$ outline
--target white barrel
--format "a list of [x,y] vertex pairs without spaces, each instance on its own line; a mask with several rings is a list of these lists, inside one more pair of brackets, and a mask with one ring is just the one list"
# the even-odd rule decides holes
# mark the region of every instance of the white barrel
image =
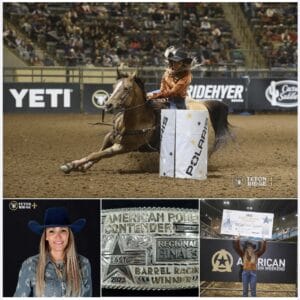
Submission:
[[161,110],[161,130],[160,163],[160,176],[196,179],[202,180],[207,178],[208,126],[208,111],[188,110]]

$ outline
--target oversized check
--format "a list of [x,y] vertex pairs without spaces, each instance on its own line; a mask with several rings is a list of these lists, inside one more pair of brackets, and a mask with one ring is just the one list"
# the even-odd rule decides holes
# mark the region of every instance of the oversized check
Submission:
[[253,212],[247,211],[230,210],[224,209],[223,212],[221,228],[221,234],[235,235],[248,236],[262,238],[271,238],[272,234],[273,222],[274,214],[270,213]]

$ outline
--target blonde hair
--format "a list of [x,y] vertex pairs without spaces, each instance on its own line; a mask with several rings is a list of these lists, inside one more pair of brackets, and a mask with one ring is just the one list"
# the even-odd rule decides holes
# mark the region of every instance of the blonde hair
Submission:
[[250,252],[246,249],[244,254],[243,261],[245,262],[249,262],[255,264],[257,261],[257,257],[253,249],[252,253],[248,253]]
[[[81,290],[81,273],[76,251],[75,243],[74,238],[73,232],[68,227],[69,233],[68,244],[65,250],[65,257],[64,259],[65,263],[66,277],[66,281],[67,289],[66,296],[80,296]],[[45,284],[45,272],[47,257],[50,256],[50,251],[48,243],[46,240],[46,231],[45,229],[40,239],[39,252],[39,257],[36,272],[36,296],[40,297],[44,296]]]

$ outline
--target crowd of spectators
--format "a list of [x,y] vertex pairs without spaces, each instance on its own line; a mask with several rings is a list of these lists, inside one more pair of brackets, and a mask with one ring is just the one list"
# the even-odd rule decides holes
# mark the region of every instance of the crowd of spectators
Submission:
[[30,39],[24,38],[17,34],[15,30],[6,25],[4,25],[3,39],[5,44],[12,49],[15,50],[16,54],[19,56],[25,61],[32,65],[39,65],[40,63],[40,59],[38,55],[37,55],[35,51],[34,46]]
[[295,68],[297,65],[297,3],[286,3],[282,2],[280,3],[243,3],[242,6],[244,12],[249,22],[250,26],[253,31],[256,41],[268,63],[268,67],[288,67]]
[[164,62],[163,52],[170,45],[186,48],[192,55],[197,57],[200,63],[211,65],[225,65],[231,63],[230,51],[239,47],[239,43],[232,37],[230,25],[225,19],[223,11],[219,3],[117,3],[113,3],[56,3],[5,3],[4,8],[4,15],[9,21],[14,23],[34,44],[44,47],[47,51],[59,64],[71,66],[81,65],[92,66],[103,66],[107,67],[116,66],[122,62],[129,66],[161,66]]

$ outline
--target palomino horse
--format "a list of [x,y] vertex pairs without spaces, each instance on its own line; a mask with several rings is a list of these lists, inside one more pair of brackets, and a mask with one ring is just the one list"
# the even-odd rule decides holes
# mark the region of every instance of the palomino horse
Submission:
[[[146,95],[143,83],[141,79],[137,77],[135,73],[131,74],[122,74],[118,72],[117,82],[115,83],[113,92],[105,103],[106,110],[109,111],[113,109],[121,109],[121,112],[115,115],[113,130],[108,133],[105,137],[102,146],[99,150],[88,155],[80,159],[61,165],[60,170],[67,174],[73,171],[79,171],[84,172],[94,164],[104,158],[108,158],[115,155],[149,148],[153,150],[153,146],[150,145],[157,131],[156,128],[161,125],[156,123],[156,117],[153,108],[147,104]],[[218,101],[204,101],[202,105],[204,110],[208,110],[212,126],[215,133],[215,140],[212,152],[216,151],[231,135],[229,129],[229,124],[227,119],[228,113],[228,108],[226,104]]]

